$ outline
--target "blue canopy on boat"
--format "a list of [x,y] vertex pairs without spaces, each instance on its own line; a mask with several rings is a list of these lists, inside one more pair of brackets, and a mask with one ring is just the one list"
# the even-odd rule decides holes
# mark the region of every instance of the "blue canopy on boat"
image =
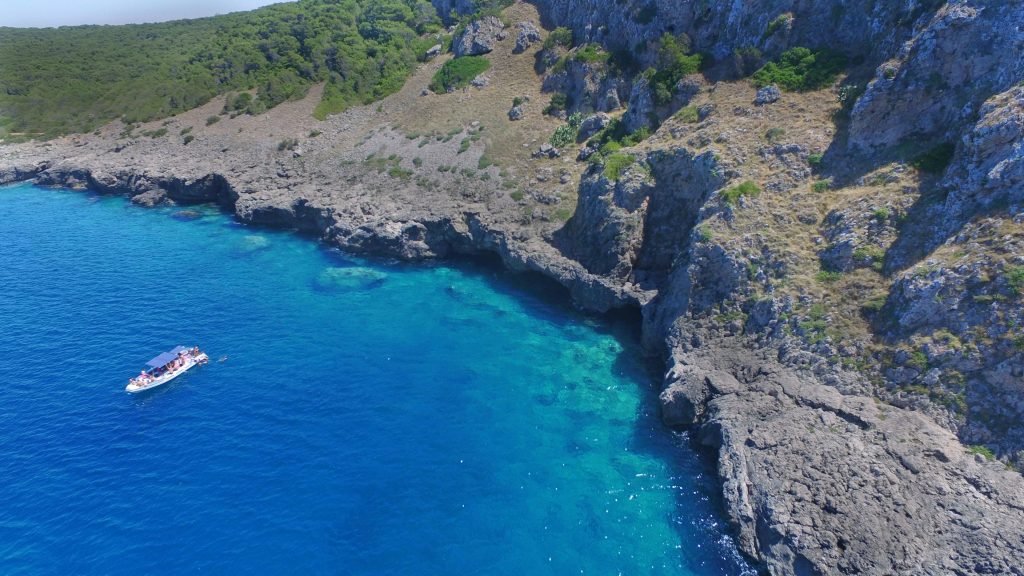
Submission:
[[187,352],[188,348],[182,346],[178,346],[168,352],[165,352],[150,360],[146,365],[153,368],[158,368],[167,364],[176,359],[179,352]]
[[153,368],[158,368],[164,366],[172,361],[177,358],[177,353],[165,352],[147,362],[146,365]]

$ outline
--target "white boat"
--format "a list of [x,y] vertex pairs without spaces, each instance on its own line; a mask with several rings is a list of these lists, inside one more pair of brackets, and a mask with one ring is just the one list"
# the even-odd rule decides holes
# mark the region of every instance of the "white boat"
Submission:
[[208,356],[196,347],[190,349],[182,346],[178,346],[168,352],[164,352],[146,363],[149,371],[144,369],[139,376],[131,379],[125,390],[130,393],[137,393],[152,389],[167,383],[197,365],[208,363]]

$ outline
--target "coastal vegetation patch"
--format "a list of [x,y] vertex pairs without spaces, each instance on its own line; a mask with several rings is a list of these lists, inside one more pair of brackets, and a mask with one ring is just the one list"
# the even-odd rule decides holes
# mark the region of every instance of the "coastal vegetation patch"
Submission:
[[161,23],[115,26],[81,26],[41,29],[0,28],[0,136],[15,133],[41,133],[44,137],[73,132],[86,132],[119,117],[128,124],[169,116],[198,106],[221,94],[234,94],[225,104],[228,113],[258,113],[291,99],[302,98],[313,83],[326,82],[316,116],[321,118],[354,105],[372,102],[398,90],[414,68],[418,59],[435,40],[430,33],[440,30],[440,20],[428,0],[301,0],[228,15]]
[[777,61],[767,63],[753,75],[754,82],[760,87],[774,84],[787,91],[811,91],[821,89],[833,83],[837,77],[846,68],[847,60],[843,54],[828,50],[813,51],[805,47],[795,47],[784,52]]
[[453,59],[445,63],[435,74],[429,86],[432,91],[439,93],[450,92],[467,86],[477,76],[490,68],[490,61],[482,56],[461,56]]

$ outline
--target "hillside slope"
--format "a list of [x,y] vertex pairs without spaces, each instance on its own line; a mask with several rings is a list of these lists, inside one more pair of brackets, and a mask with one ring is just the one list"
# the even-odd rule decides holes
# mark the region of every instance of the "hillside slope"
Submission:
[[425,49],[438,41],[429,33],[439,31],[439,18],[426,0],[302,0],[268,6],[257,10],[193,20],[122,26],[82,26],[40,29],[0,29],[0,138],[12,133],[50,136],[73,132],[87,132],[118,118],[129,124],[164,117],[202,105],[215,96],[233,91],[255,90],[254,97],[231,103],[237,112],[258,113],[304,94],[312,83],[327,81],[322,111],[335,113],[350,105],[371,102],[400,88]]

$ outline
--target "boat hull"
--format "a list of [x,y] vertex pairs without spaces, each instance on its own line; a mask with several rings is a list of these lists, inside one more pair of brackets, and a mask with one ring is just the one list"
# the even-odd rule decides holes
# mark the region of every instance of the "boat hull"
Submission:
[[154,389],[168,383],[197,365],[208,362],[207,354],[203,353],[194,358],[189,357],[184,365],[176,371],[169,373],[163,375],[142,386],[138,386],[133,383],[129,383],[125,389],[128,393],[136,394]]

